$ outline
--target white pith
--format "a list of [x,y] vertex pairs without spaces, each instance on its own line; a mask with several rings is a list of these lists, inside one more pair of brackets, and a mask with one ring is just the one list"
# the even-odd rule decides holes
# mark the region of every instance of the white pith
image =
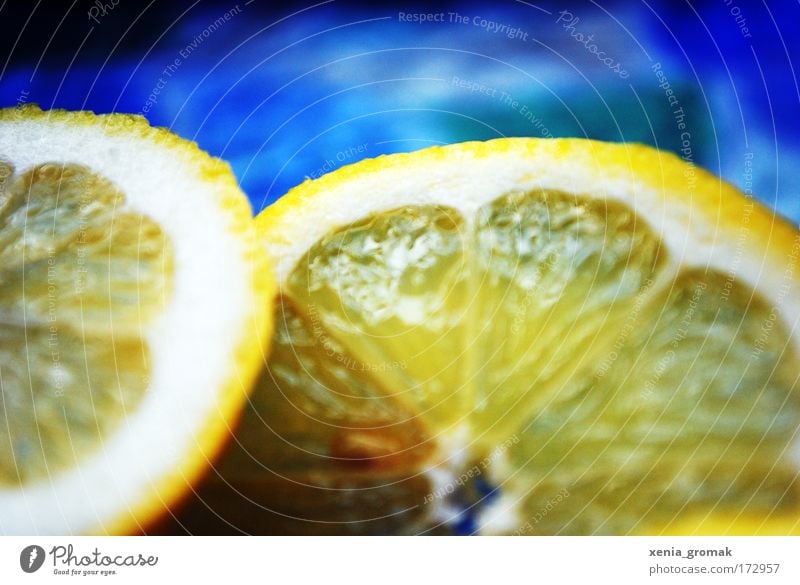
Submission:
[[420,159],[411,168],[395,165],[376,172],[365,172],[315,194],[313,204],[303,205],[303,213],[284,216],[279,225],[273,225],[267,250],[274,261],[278,282],[284,282],[300,258],[314,243],[331,230],[358,220],[370,214],[406,205],[442,204],[457,209],[469,224],[480,207],[509,192],[542,189],[559,190],[584,197],[618,201],[627,205],[645,220],[666,245],[672,261],[686,267],[710,267],[725,272],[735,265],[737,277],[759,292],[778,307],[787,324],[795,325],[800,317],[800,296],[777,294],[785,279],[781,268],[772,265],[756,246],[737,247],[736,235],[721,230],[699,205],[692,205],[691,190],[687,189],[687,198],[667,198],[649,185],[636,179],[636,170],[633,166],[615,173],[597,163],[587,153],[584,160],[558,158],[546,149],[535,155],[520,149],[478,157],[451,157],[430,160]]
[[102,122],[77,125],[44,119],[0,121],[0,157],[12,163],[18,175],[37,165],[50,162],[81,164],[114,183],[126,196],[126,209],[149,216],[163,228],[174,249],[173,289],[165,310],[144,333],[151,355],[150,385],[136,410],[128,414],[117,430],[111,433],[95,453],[87,455],[79,466],[24,486],[0,488],[0,534],[72,534],[98,531],[127,511],[139,506],[169,474],[175,474],[190,453],[195,452],[205,424],[218,412],[221,390],[232,377],[233,351],[244,337],[253,306],[252,265],[248,264],[246,244],[230,232],[231,216],[220,209],[222,198],[221,186],[203,179],[188,156],[184,160],[171,149],[147,138],[105,132]]

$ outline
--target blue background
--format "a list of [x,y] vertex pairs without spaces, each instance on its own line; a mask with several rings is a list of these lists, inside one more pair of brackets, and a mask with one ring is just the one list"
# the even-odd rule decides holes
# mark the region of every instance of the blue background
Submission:
[[[0,15],[4,63],[0,77],[0,105],[35,102],[44,107],[144,113],[154,124],[166,126],[229,161],[257,212],[303,179],[367,157],[464,140],[509,136],[584,136],[606,140],[645,142],[680,153],[685,136],[653,67],[658,62],[685,116],[692,160],[738,184],[797,222],[800,218],[800,93],[797,70],[800,5],[796,2],[753,2],[720,0],[711,2],[544,2],[355,4],[341,1],[276,6],[264,1],[135,3],[117,0],[117,4],[76,1],[71,7],[39,7],[35,12],[14,10],[3,4]],[[590,34],[593,45],[629,73],[625,79],[597,58],[584,41]],[[443,22],[404,22],[399,13],[444,13]],[[488,23],[519,29],[514,38],[490,29]],[[465,84],[486,89],[472,92]]]

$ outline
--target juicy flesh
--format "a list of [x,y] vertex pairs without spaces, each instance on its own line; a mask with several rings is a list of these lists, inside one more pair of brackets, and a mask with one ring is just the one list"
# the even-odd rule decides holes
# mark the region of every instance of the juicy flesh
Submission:
[[[790,335],[771,315],[772,308],[744,284],[714,270],[687,269],[669,255],[652,229],[625,206],[554,191],[508,194],[481,208],[470,223],[454,209],[438,206],[405,207],[380,213],[326,235],[296,264],[276,305],[276,330],[269,366],[239,434],[243,449],[228,469],[273,474],[328,498],[337,491],[351,513],[333,519],[357,520],[363,501],[392,501],[398,477],[414,477],[437,466],[452,468],[455,478],[464,471],[479,493],[466,507],[479,508],[500,492],[515,514],[513,531],[548,534],[625,533],[665,524],[688,512],[756,510],[766,516],[798,505],[798,463],[791,460],[800,418],[797,363]],[[466,489],[451,481],[406,498],[394,513],[458,498]],[[307,520],[329,520],[320,511],[309,503]],[[445,450],[454,436],[461,437],[462,453]]]
[[169,292],[173,258],[171,247],[159,225],[143,215],[126,210],[124,195],[110,182],[80,165],[43,164],[18,175],[11,164],[0,161],[0,388],[0,486],[14,486],[52,478],[101,448],[103,441],[141,401],[149,384],[150,358],[145,336],[146,327],[163,308]]

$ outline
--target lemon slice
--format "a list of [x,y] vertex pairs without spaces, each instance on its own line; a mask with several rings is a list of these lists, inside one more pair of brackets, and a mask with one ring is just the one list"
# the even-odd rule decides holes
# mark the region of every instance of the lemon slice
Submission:
[[45,112],[32,106],[0,111],[0,461],[0,534],[57,534],[129,532],[143,529],[179,497],[215,454],[228,433],[227,421],[238,413],[261,363],[270,320],[263,303],[274,285],[254,235],[249,207],[227,165],[163,129],[151,128],[142,117],[58,111]]
[[413,533],[607,534],[682,532],[792,532],[800,527],[800,409],[798,323],[800,316],[800,235],[795,228],[712,175],[652,148],[577,140],[500,139],[431,149],[361,162],[295,188],[257,218],[265,247],[276,266],[280,292],[274,305],[273,352],[233,448],[201,495],[216,517],[194,510],[186,514],[187,524],[199,531]]

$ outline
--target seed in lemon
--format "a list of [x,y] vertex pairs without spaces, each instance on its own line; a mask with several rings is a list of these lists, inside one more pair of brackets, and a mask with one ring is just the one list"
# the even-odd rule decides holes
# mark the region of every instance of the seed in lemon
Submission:
[[712,175],[649,147],[578,140],[503,139],[434,148],[362,162],[298,186],[257,218],[264,246],[276,265],[280,292],[274,304],[273,352],[231,450],[201,494],[214,516],[194,507],[182,519],[190,529],[260,532],[398,533],[614,534],[718,531],[784,533],[800,529],[800,408],[798,323],[800,319],[800,235],[796,228]]
[[263,306],[273,287],[263,252],[257,246],[248,205],[227,166],[164,129],[151,128],[142,117],[57,111],[45,112],[32,106],[0,110],[0,453],[0,534],[57,534],[127,532],[145,529],[186,491],[228,435],[228,420],[237,415],[261,363],[269,320]]

